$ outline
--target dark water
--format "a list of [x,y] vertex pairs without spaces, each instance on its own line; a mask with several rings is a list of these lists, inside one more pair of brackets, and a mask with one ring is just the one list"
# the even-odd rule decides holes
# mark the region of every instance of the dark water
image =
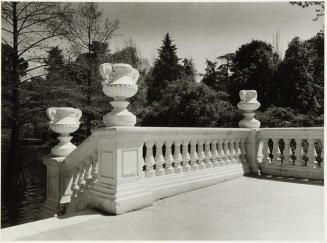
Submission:
[[42,163],[41,158],[47,152],[43,151],[49,149],[30,146],[25,148],[24,157],[25,172],[27,179],[27,183],[24,187],[18,188],[5,188],[1,193],[1,228],[3,228],[25,223],[39,220],[39,212],[46,195],[46,167]]

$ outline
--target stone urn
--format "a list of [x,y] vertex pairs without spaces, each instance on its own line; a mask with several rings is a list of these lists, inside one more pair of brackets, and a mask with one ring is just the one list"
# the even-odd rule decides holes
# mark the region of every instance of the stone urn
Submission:
[[239,122],[239,127],[244,128],[259,128],[260,126],[260,121],[254,118],[255,113],[253,112],[256,110],[260,107],[261,104],[257,101],[257,91],[255,90],[241,90],[239,93],[240,99],[241,99],[237,106],[243,113],[244,117],[244,119]]
[[54,132],[60,134],[58,137],[59,143],[51,149],[51,154],[58,157],[65,157],[73,151],[77,147],[70,142],[73,137],[68,135],[78,130],[80,123],[79,121],[82,115],[82,110],[69,107],[52,107],[47,109],[46,114],[50,120],[49,125],[50,129]]
[[129,103],[126,99],[127,99],[135,95],[138,89],[138,87],[136,83],[139,77],[139,72],[128,64],[119,63],[117,64],[105,63],[100,66],[99,70],[104,80],[102,81],[103,89],[104,94],[114,99],[110,104],[113,106],[113,110],[107,114],[103,117],[103,121],[106,127],[117,126],[135,126],[136,122],[136,116],[127,110]]

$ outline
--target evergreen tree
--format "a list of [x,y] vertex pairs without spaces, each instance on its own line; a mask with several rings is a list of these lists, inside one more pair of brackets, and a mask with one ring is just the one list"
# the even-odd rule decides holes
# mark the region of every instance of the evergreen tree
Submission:
[[153,69],[151,73],[151,77],[147,80],[148,82],[148,101],[151,102],[159,99],[161,94],[161,90],[165,87],[171,82],[181,77],[181,72],[182,68],[179,63],[179,59],[176,53],[177,48],[172,42],[172,40],[168,32],[162,41],[162,46],[158,51],[160,56],[156,60]]
[[196,69],[195,71],[193,60],[191,59],[184,58],[183,61],[182,75],[185,76],[182,78],[185,78],[189,80],[195,81],[195,77]]

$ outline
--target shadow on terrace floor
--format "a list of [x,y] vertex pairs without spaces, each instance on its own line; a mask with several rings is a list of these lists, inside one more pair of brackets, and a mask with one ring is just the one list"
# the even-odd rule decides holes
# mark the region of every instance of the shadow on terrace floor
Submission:
[[320,180],[302,179],[291,177],[285,177],[269,175],[249,175],[245,177],[260,179],[265,180],[279,181],[293,183],[304,184],[313,185],[324,186],[324,181]]

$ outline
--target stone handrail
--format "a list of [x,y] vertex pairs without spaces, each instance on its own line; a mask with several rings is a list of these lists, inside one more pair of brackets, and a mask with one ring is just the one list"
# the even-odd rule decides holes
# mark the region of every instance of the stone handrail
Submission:
[[259,154],[261,165],[261,170],[263,174],[269,174],[281,176],[286,176],[310,179],[323,179],[323,168],[324,164],[323,159],[323,133],[324,131],[322,127],[315,127],[311,128],[264,128],[259,130],[258,137],[261,144],[261,151],[260,149]]

